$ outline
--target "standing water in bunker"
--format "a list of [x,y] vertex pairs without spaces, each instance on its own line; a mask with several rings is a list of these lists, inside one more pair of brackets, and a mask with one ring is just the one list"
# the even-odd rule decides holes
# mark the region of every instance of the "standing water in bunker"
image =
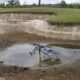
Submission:
[[27,44],[15,44],[0,51],[0,65],[2,65],[2,64],[6,66],[12,66],[27,67],[31,68],[34,67],[41,67],[39,66],[45,67],[50,66],[61,65],[71,63],[75,61],[80,59],[80,49],[71,49],[59,47],[52,45],[54,46],[50,46],[46,44],[29,44],[25,43]]

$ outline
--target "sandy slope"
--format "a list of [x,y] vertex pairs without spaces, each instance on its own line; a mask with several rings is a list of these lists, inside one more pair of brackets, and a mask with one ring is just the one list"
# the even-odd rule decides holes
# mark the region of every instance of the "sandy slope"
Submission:
[[28,20],[24,22],[23,21],[19,22],[10,21],[12,22],[5,21],[1,21],[0,24],[0,32],[1,34],[4,33],[21,32],[22,31],[23,32],[27,32],[33,34],[35,34],[48,37],[57,38],[65,39],[76,40],[80,40],[80,26],[72,26],[74,27],[70,26],[58,26],[54,25],[54,26],[47,23],[47,21],[36,19],[32,20]]

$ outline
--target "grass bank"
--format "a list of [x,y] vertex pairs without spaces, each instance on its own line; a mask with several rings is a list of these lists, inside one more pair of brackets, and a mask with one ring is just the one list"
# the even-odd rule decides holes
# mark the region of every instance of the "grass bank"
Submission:
[[3,13],[28,13],[41,14],[55,14],[55,17],[53,16],[48,19],[48,22],[54,25],[54,24],[57,25],[80,25],[80,9],[76,9],[64,8],[54,8],[40,7],[36,7],[32,8],[0,8],[0,12]]

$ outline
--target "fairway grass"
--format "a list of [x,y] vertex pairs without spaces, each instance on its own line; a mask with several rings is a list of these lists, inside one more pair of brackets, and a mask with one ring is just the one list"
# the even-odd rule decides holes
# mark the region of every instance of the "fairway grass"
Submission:
[[55,16],[56,17],[53,16],[49,17],[48,21],[50,24],[57,25],[80,25],[80,9],[76,9],[64,8],[55,8],[41,7],[36,7],[32,8],[0,8],[0,12],[3,13],[28,13],[41,14],[54,14]]

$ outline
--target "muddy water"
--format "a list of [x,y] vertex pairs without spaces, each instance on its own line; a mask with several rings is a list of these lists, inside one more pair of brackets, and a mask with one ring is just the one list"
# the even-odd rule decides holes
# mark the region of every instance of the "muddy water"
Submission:
[[[35,67],[33,68],[37,67],[41,67],[39,65],[39,54],[38,50],[34,51],[36,52],[32,54],[29,52],[32,52],[36,47],[36,45],[31,44],[27,44],[27,43],[25,44],[15,44],[9,47],[7,47],[3,50],[0,51],[0,65],[5,64],[3,65],[12,66],[27,67],[31,67],[29,68]],[[45,45],[47,44],[44,44],[44,48],[40,49],[42,50],[41,53],[41,59],[42,61],[48,59],[49,57],[53,60],[57,58],[60,59],[61,63],[57,64],[53,65],[55,64],[52,64],[53,66],[58,65],[71,63],[79,59],[80,59],[80,49],[69,49],[55,46],[51,46],[49,47]],[[47,63],[42,65],[43,67],[47,67]],[[3,64],[2,62],[3,60]],[[43,66],[44,65],[46,66]]]

